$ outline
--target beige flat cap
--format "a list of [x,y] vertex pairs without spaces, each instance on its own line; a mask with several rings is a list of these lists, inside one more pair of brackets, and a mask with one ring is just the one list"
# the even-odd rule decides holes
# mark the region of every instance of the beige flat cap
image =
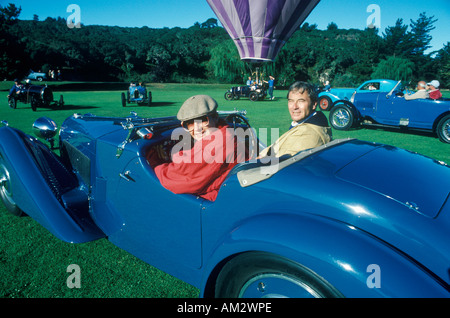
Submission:
[[207,95],[195,95],[186,100],[180,108],[178,112],[177,117],[180,121],[185,121],[201,117],[209,114],[217,110],[218,105],[216,101],[211,97]]

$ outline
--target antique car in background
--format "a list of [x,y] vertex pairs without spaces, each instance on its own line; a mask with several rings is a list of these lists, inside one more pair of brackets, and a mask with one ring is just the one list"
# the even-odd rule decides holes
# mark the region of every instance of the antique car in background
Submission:
[[31,70],[30,69],[30,73],[24,78],[31,80],[35,80],[40,81],[47,80],[47,76],[46,73],[39,72],[35,72]]
[[[345,130],[362,125],[367,125],[381,127],[392,127],[405,129],[431,132],[436,134],[440,140],[445,143],[450,143],[450,99],[442,98],[437,100],[427,99],[404,100],[405,89],[400,81],[383,80],[378,82],[374,80],[366,82],[367,85],[374,84],[381,84],[373,90],[367,89],[362,91],[361,87],[355,91],[350,100],[337,100],[333,105],[329,115],[329,120],[332,127],[339,130]],[[385,92],[387,87],[392,87],[389,91]]]
[[63,107],[64,103],[63,95],[60,96],[58,101],[54,100],[53,91],[50,87],[47,86],[26,84],[21,86],[20,93],[8,96],[8,104],[12,109],[16,109],[18,102],[30,104],[33,111],[36,111],[37,107],[50,107],[54,106]]
[[323,90],[318,93],[318,106],[320,110],[325,111],[329,111],[335,101],[343,99],[349,100],[354,92],[356,90],[352,88],[333,88],[329,90]]
[[123,107],[126,107],[128,103],[129,104],[147,105],[150,106],[152,101],[152,94],[149,90],[148,92],[146,87],[140,83],[138,84],[132,82],[129,87],[129,88],[126,93],[121,93],[121,102]]
[[223,95],[226,100],[238,100],[241,98],[248,98],[252,101],[257,101],[266,99],[267,93],[267,85],[263,84],[263,85],[242,86],[232,87]]
[[339,100],[350,100],[354,94],[358,93],[369,93],[374,91],[381,92],[390,92],[395,85],[396,85],[397,81],[388,80],[384,79],[372,79],[374,80],[369,80],[363,83],[357,88],[333,88],[319,92],[318,97],[318,104],[319,108],[323,111],[328,111],[332,108],[334,103]]
[[[55,123],[48,118],[40,118],[32,125],[39,139],[9,126],[0,127],[0,196],[7,210],[16,215],[26,214],[38,222],[61,240],[74,243],[86,242],[106,237],[114,244],[150,264],[200,289],[200,296],[208,297],[450,297],[450,281],[450,167],[445,163],[395,147],[352,139],[336,140],[317,148],[303,151],[291,157],[254,159],[239,164],[228,174],[214,203],[190,194],[174,194],[163,187],[145,158],[150,149],[173,139],[176,130],[182,130],[176,117],[142,118],[134,114],[123,118],[76,114],[64,120],[59,131],[58,153],[51,151],[40,139],[52,141],[58,130]],[[248,140],[253,149],[258,143],[244,113],[236,111],[219,113],[239,137]]]

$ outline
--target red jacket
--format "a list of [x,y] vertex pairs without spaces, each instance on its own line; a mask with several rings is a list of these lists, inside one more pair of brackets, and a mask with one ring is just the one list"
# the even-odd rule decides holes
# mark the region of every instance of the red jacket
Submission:
[[429,92],[429,97],[432,99],[440,99],[442,97],[442,93],[438,90],[433,90]]
[[183,150],[172,156],[172,162],[159,164],[155,161],[156,151],[152,150],[148,156],[148,160],[154,169],[156,175],[165,188],[177,194],[186,193],[198,195],[213,202],[216,198],[221,185],[227,176],[230,170],[239,162],[244,162],[246,158],[246,154],[241,154],[243,147],[239,147],[232,130],[226,125],[219,125],[210,136],[196,142],[191,149]]

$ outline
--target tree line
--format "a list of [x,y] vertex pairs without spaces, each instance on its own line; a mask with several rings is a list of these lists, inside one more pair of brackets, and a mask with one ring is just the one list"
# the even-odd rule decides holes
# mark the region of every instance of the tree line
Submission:
[[258,69],[263,76],[274,75],[278,85],[287,85],[295,80],[302,80],[318,83],[329,80],[333,86],[354,86],[370,78],[387,78],[397,80],[411,81],[439,79],[443,87],[450,87],[450,41],[436,52],[426,53],[430,47],[431,35],[436,20],[423,13],[416,19],[407,24],[399,18],[395,25],[389,27],[380,35],[376,28],[368,28],[364,30],[350,29],[340,29],[332,21],[325,30],[319,30],[315,24],[304,23],[294,34],[282,49],[274,62],[261,64],[248,64],[241,61],[234,43],[223,28],[219,26],[216,19],[212,18],[202,23],[196,23],[190,28],[165,28],[157,29],[145,27],[137,28],[110,26],[89,26],[83,25],[79,28],[68,28],[65,18],[48,18],[41,22],[36,14],[33,20],[19,20],[21,9],[11,4],[0,8],[0,46],[5,48],[0,55],[0,79],[10,79],[25,76],[30,70],[46,72],[53,69],[60,69],[64,80],[119,81],[225,83],[244,83],[245,79]]

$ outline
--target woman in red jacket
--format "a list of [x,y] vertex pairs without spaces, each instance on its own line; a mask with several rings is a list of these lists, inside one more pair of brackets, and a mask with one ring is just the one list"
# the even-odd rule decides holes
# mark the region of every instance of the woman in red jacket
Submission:
[[246,161],[246,155],[243,147],[238,145],[237,139],[233,132],[225,122],[219,119],[217,112],[218,103],[208,95],[195,95],[184,102],[176,116],[181,122],[182,126],[189,132],[193,139],[193,146],[173,154],[170,162],[163,163],[156,149],[152,149],[147,157],[150,164],[154,169],[156,175],[165,188],[177,194],[186,193],[197,195],[211,201],[215,200],[221,185],[232,168],[238,163]]

